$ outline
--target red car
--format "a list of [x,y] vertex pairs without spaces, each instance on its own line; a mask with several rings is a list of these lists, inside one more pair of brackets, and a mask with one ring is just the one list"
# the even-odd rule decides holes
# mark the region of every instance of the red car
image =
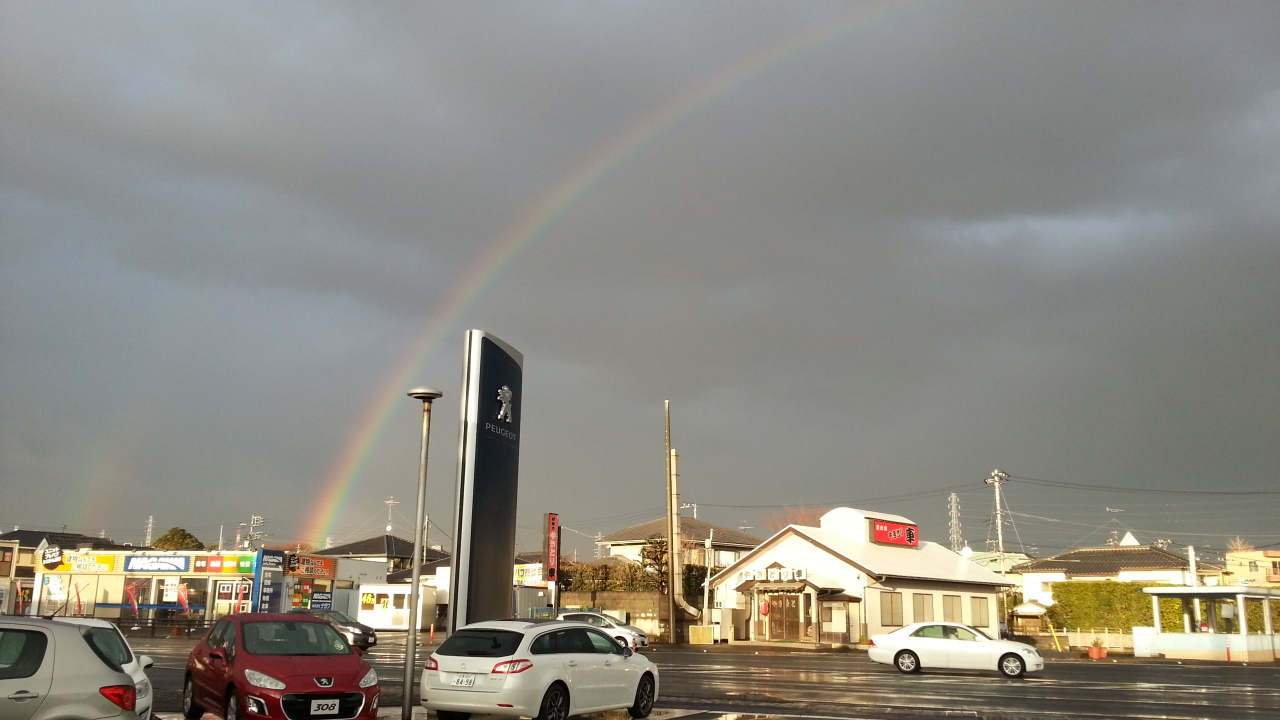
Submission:
[[220,619],[192,650],[189,655],[183,689],[183,715],[190,720],[196,720],[207,710],[231,720],[251,718],[275,718],[279,720],[347,720],[377,717],[379,690],[377,673],[326,620],[298,614],[233,614]]

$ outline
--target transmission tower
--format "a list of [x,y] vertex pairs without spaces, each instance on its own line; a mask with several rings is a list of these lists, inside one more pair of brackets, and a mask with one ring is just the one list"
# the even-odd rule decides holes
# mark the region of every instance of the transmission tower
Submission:
[[962,536],[960,514],[960,505],[958,495],[953,492],[949,498],[949,514],[950,546],[952,551],[958,553],[964,548],[965,544]]
[[154,526],[154,517],[149,515],[146,525],[146,534],[144,544],[145,547],[150,547],[152,541],[152,537]]

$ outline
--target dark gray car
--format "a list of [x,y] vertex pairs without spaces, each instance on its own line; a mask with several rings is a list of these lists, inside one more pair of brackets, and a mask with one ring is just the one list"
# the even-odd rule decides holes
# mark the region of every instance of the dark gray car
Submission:
[[377,644],[377,637],[376,632],[373,628],[357,621],[342,611],[300,608],[293,608],[290,612],[318,617],[329,622],[347,641],[351,646],[366,650]]
[[69,718],[136,720],[140,717],[136,711],[137,691],[134,681],[114,656],[95,641],[94,628],[33,617],[0,616],[0,718],[7,720],[44,720],[48,718]]

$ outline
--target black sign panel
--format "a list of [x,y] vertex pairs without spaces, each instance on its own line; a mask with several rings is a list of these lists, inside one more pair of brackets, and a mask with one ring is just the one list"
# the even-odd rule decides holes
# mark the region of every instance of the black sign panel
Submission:
[[450,631],[472,622],[511,617],[512,609],[522,389],[522,354],[499,339],[476,329],[467,332],[462,405],[462,419],[452,578],[450,585]]

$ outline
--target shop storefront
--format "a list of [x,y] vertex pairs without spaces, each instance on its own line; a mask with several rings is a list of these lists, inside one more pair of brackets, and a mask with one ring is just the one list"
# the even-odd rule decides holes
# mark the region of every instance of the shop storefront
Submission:
[[714,601],[711,622],[720,626],[717,637],[731,641],[792,642],[850,646],[869,636],[922,620],[952,620],[994,630],[998,621],[995,610],[1001,589],[1009,585],[1001,577],[936,544],[918,541],[918,526],[903,517],[839,507],[823,516],[818,527],[788,526],[710,580]]
[[139,620],[208,619],[234,612],[248,612],[252,606],[259,553],[242,554],[164,552],[66,552],[53,548],[45,556],[33,582],[32,614],[57,614],[107,618],[135,618]]

